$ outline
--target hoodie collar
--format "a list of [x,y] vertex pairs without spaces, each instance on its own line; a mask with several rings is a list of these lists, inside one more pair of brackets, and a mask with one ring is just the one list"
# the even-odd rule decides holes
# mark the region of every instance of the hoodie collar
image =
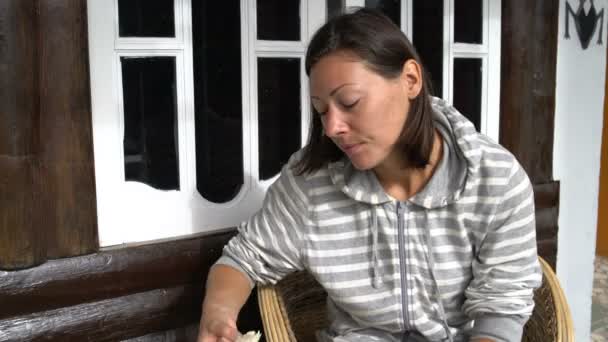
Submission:
[[[437,168],[424,188],[415,195],[411,197],[408,201],[428,209],[445,206],[457,200],[464,189],[467,178],[476,173],[479,165],[480,149],[476,139],[472,139],[477,133],[472,123],[441,99],[432,97],[433,117],[435,126],[443,137],[443,155]],[[343,193],[357,201],[374,205],[392,201],[391,197],[385,192],[373,171],[369,170],[361,171],[356,169],[348,159],[345,157],[340,160],[329,164],[328,169],[332,181]]]

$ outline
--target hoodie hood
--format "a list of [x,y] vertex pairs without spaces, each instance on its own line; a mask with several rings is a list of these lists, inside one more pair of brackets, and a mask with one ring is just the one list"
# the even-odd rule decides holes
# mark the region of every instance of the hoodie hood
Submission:
[[[419,192],[407,201],[429,209],[445,206],[458,200],[468,180],[474,179],[478,171],[481,151],[477,137],[478,134],[473,124],[442,99],[431,97],[435,127],[442,136],[444,145],[442,157],[437,168],[426,186]],[[357,170],[346,156],[340,160],[329,164],[328,169],[332,181],[343,193],[357,201],[374,205],[392,201],[391,197],[386,194],[373,171],[369,170]]]

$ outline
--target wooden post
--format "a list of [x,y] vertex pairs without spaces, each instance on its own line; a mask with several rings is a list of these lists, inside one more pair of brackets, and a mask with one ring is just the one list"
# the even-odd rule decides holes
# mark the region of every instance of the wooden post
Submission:
[[500,143],[509,149],[518,159],[527,172],[533,183],[540,184],[552,181],[553,147],[556,78],[558,20],[559,7],[557,2],[549,1],[510,1],[502,1],[501,91],[501,102]]
[[48,258],[68,257],[97,251],[98,247],[90,98],[88,63],[88,48],[86,0],[2,0],[0,4],[0,269],[14,269],[30,267],[42,263]]
[[39,206],[39,199],[34,183],[37,172],[39,105],[38,34],[38,24],[35,0],[5,0],[0,2],[0,269],[13,269],[27,267],[42,263],[46,258],[46,246],[43,231],[40,231],[35,219]]
[[44,205],[40,213],[44,218],[44,229],[49,231],[48,248],[48,258],[72,256],[95,252],[98,248],[97,220],[92,137],[92,114],[91,116],[86,0],[39,0],[40,26],[40,66],[41,77],[40,88],[41,104],[40,127],[41,151],[40,157],[41,175],[39,182]]
[[514,154],[527,172],[534,186],[535,192],[538,251],[555,269],[557,246],[559,199],[559,183],[553,180],[553,147],[555,102],[559,2],[553,1],[504,0],[502,4],[501,86],[501,97],[500,142]]

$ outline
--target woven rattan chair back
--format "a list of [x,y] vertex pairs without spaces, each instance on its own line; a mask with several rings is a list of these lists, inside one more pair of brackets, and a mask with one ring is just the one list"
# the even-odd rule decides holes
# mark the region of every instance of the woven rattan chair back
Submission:
[[[307,342],[316,341],[315,332],[327,326],[326,293],[311,275],[305,272],[296,272],[286,277],[274,286],[264,286],[258,287],[258,297],[261,315],[265,332],[266,342]],[[540,258],[541,265],[543,272],[543,284],[534,294],[535,306],[533,313],[524,330],[523,342],[574,342],[573,325],[568,305],[555,273],[544,260]]]
[[543,272],[543,282],[540,288],[536,289],[534,295],[535,307],[533,313],[525,327],[522,342],[538,342],[543,341],[570,342],[574,342],[574,329],[570,311],[562,289],[556,275],[548,263],[544,259],[539,258]]

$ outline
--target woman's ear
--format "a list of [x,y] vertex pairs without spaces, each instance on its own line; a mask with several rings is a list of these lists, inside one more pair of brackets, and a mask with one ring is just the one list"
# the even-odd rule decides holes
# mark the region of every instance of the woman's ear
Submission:
[[404,63],[401,77],[403,80],[406,87],[406,91],[407,97],[411,100],[415,99],[419,94],[422,88],[423,81],[422,74],[422,70],[420,64],[413,59],[409,59]]

